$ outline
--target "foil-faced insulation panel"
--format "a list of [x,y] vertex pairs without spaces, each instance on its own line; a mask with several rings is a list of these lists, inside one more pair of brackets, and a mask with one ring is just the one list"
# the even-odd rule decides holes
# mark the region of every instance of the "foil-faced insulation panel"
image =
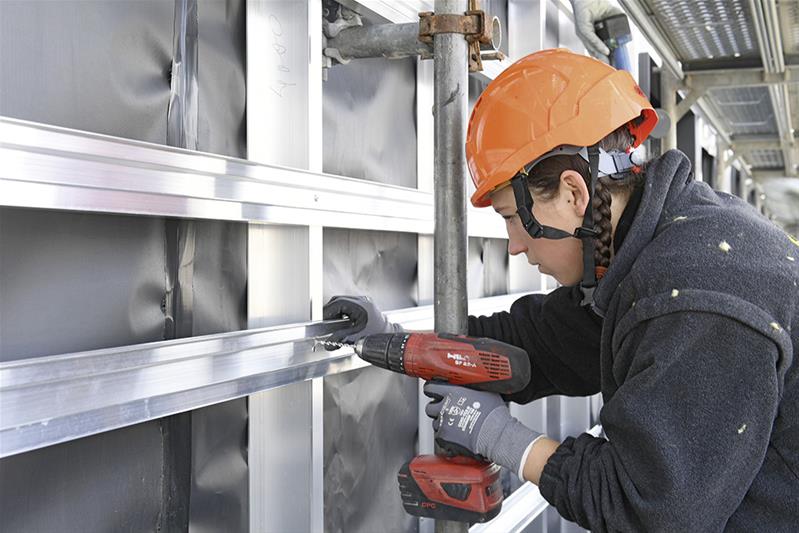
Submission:
[[[416,531],[417,521],[405,513],[402,507],[396,477],[397,472],[403,463],[415,455],[418,411],[417,380],[374,367],[367,368],[324,378],[324,509],[325,531],[336,532],[364,531]],[[324,232],[324,300],[336,295],[353,294],[369,295],[382,311],[416,305],[417,235],[327,228]]]

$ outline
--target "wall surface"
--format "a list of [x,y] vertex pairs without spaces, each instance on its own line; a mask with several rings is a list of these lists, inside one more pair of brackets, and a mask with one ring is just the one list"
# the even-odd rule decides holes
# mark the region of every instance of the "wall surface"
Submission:
[[[418,409],[416,381],[379,369],[368,368],[324,379],[324,523],[326,531],[415,531],[418,523],[402,510],[396,478],[398,468],[415,454]],[[331,68],[323,88],[323,168],[325,172],[407,187],[417,187],[416,84],[415,60],[364,59]],[[324,300],[339,294],[368,294],[382,310],[415,306],[418,300],[417,267],[417,235],[408,233],[394,233],[326,228],[324,232]]]
[[[146,0],[34,2],[0,1],[0,67],[13,75],[0,77],[0,115],[161,144],[188,147],[168,134],[170,101],[186,104],[194,90],[197,104],[196,146],[199,150],[397,186],[432,189],[432,63],[409,60],[362,60],[332,67],[322,83],[321,52],[322,1],[310,0]],[[402,511],[396,480],[397,469],[432,439],[416,438],[430,423],[419,414],[418,382],[380,369],[367,368],[270,389],[257,394],[0,460],[0,529],[31,531],[154,531],[416,531],[422,524]],[[336,294],[368,294],[384,311],[432,303],[432,237],[394,228],[392,232],[345,228],[331,211],[329,222],[309,224],[300,217],[285,224],[246,223],[0,208],[0,361],[292,323],[320,318],[323,301]],[[506,241],[490,231],[468,239],[468,288],[470,299],[553,287],[523,256],[508,258]],[[574,40],[555,2],[486,0],[485,7],[500,18],[508,33],[501,48],[515,56]],[[557,437],[578,432],[589,422],[589,400],[550,398],[529,406],[512,406],[516,415]],[[176,87],[176,55],[182,45],[196,46],[198,61],[188,86]],[[196,15],[197,39],[180,23],[184,6]],[[553,513],[537,522],[536,530],[564,528]],[[469,89],[472,104],[486,85],[472,76]]]
[[[162,0],[119,0],[112,2],[98,2],[91,0],[61,0],[57,2],[32,2],[24,0],[4,0],[0,5],[0,69],[4,74],[0,82],[0,115],[162,144],[167,143],[167,121],[173,52],[175,2]],[[197,4],[198,40],[198,150],[242,157],[246,154],[245,93],[244,81],[245,13],[244,0],[199,0]]]
[[[376,368],[363,369],[325,378],[324,395],[324,506],[325,530],[330,532],[379,531],[387,528],[393,531],[415,531],[417,523],[402,508],[396,478],[398,469],[415,454],[418,409],[416,380]],[[387,310],[414,306],[416,299],[416,270],[417,244],[415,235],[383,232],[329,229],[324,231],[324,300],[339,294],[368,294],[381,309]]]
[[[247,327],[247,226],[238,223],[0,208],[0,360],[4,361],[235,330]],[[248,525],[247,402],[241,399],[45,448],[0,460],[0,529],[7,531],[101,532],[106,531],[247,531]],[[166,145],[175,31],[176,2],[157,0],[31,2],[12,0],[0,2],[0,115]],[[234,157],[246,155],[244,70],[245,7],[243,0],[198,0],[197,5],[197,148]]]

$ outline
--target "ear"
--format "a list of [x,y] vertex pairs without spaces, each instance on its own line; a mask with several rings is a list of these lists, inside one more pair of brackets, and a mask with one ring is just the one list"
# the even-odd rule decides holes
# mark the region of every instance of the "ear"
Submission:
[[589,195],[587,186],[583,178],[580,173],[574,170],[566,170],[561,173],[560,180],[560,194],[565,200],[577,216],[582,217],[584,214],[588,204]]

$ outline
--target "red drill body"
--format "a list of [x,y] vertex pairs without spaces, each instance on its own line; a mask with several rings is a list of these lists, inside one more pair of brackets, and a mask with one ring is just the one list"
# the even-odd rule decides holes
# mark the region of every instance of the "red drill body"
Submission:
[[[355,346],[355,351],[360,357],[376,366],[426,380],[436,380],[486,391],[507,394],[520,391],[529,383],[531,371],[529,357],[523,349],[491,339],[432,333],[391,333],[371,335],[363,338]],[[416,456],[403,466],[398,475],[399,484],[404,507],[409,514],[445,520],[468,522],[484,522],[499,514],[503,497],[499,476],[499,466],[465,457],[447,457],[436,455]]]
[[522,390],[530,381],[530,364],[528,355],[523,349],[491,339],[432,333],[395,333],[372,335],[361,339],[355,346],[356,353],[365,360],[377,366],[426,380],[436,380],[486,391],[508,394]]

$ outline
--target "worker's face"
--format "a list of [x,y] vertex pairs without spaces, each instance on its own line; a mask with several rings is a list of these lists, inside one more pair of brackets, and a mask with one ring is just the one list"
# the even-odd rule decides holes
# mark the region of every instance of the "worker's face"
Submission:
[[[508,250],[511,255],[525,254],[529,263],[537,266],[541,272],[552,276],[562,285],[576,285],[582,280],[582,245],[580,240],[572,238],[558,240],[544,239],[533,239],[524,228],[516,212],[516,204],[512,188],[508,186],[491,194],[492,206],[505,220],[509,241]],[[568,170],[562,173],[557,194],[549,198],[545,198],[533,192],[533,214],[540,224],[560,229],[572,233],[582,225],[582,218],[587,204],[588,192],[584,181],[580,174],[574,171]]]

